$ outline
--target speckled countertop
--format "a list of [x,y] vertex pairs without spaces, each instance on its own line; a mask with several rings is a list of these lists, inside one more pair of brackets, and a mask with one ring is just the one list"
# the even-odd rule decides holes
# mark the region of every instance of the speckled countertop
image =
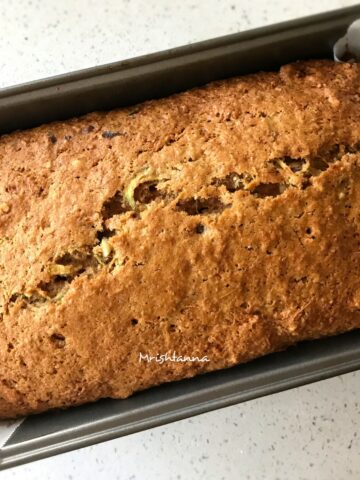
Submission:
[[[0,480],[20,479],[35,480],[85,479],[154,480],[184,479],[189,480],[289,479],[296,480],[360,480],[360,371],[314,384],[231,407],[98,445],[19,467],[0,473]],[[1,11],[0,20],[0,87],[113,61],[301,16],[358,3],[353,1],[339,0],[296,1],[276,0],[270,3],[266,0],[171,0],[61,0],[24,0],[10,1],[0,0]]]

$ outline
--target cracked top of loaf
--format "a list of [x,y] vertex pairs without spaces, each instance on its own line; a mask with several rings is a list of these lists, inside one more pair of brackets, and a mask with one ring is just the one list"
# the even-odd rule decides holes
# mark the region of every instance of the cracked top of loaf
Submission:
[[[173,96],[109,112],[96,113],[0,137],[0,418],[82,403],[105,396],[122,397],[149,386],[232,365],[280,349],[300,340],[338,333],[360,326],[359,244],[360,182],[360,67],[356,64],[338,64],[326,60],[288,64],[275,73],[262,73],[220,81]],[[139,363],[139,354],[159,355],[175,351],[180,355],[208,356],[209,363]]]

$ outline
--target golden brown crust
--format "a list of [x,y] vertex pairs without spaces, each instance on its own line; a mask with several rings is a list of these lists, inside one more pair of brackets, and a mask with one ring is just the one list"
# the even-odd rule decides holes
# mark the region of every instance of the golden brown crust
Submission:
[[[265,73],[227,80],[138,106],[55,123],[0,137],[0,278],[1,282],[0,353],[0,419],[78,404],[108,396],[122,398],[150,386],[237,364],[285,347],[300,340],[334,334],[360,327],[359,243],[360,187],[360,66],[313,60],[285,66],[277,73]],[[139,362],[139,354],[172,354],[208,357],[210,362]]]

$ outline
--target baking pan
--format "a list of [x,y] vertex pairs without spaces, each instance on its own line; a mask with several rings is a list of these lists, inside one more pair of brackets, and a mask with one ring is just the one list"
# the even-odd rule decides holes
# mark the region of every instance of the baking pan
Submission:
[[[282,64],[299,59],[332,58],[332,47],[336,40],[345,33],[347,26],[360,15],[360,5],[190,45],[158,53],[5,89],[0,91],[0,132],[5,133],[13,130],[31,127],[48,121],[68,118],[95,110],[102,110],[131,104],[151,98],[160,97],[217,79],[262,70],[276,69]],[[55,411],[27,418],[0,450],[0,469],[89,445],[265,395],[351,371],[360,369],[360,330],[335,337],[302,343],[283,352],[270,355],[243,365],[178,382],[167,384],[138,393],[126,400],[105,400],[62,411]]]

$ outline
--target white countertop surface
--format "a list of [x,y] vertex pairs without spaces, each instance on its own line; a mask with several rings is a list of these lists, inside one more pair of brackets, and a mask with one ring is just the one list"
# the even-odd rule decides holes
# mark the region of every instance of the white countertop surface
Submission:
[[[118,479],[123,480],[243,480],[288,480],[360,480],[360,371],[202,415],[80,450],[5,471],[0,473],[0,480]],[[249,0],[95,0],[18,0],[14,2],[0,0],[0,72],[0,87],[127,58],[276,22],[358,3],[350,0],[285,1]]]

